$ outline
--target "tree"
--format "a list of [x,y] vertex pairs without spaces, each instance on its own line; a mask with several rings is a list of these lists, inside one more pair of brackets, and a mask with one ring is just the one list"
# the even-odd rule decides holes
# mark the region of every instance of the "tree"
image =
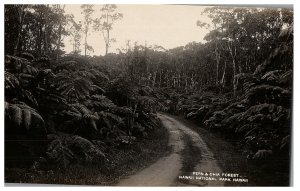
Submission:
[[63,37],[63,35],[68,35],[67,30],[66,32],[65,28],[69,20],[70,15],[65,15],[65,5],[55,4],[57,5],[53,5],[53,13],[55,13],[58,24],[57,33],[56,51],[56,59],[58,62],[59,57],[62,53],[61,48]]
[[82,13],[84,14],[84,24],[83,22],[84,28],[84,36],[85,34],[84,40],[85,44],[84,42],[85,57],[87,54],[88,47],[90,49],[91,49],[90,47],[92,46],[88,45],[87,41],[88,33],[90,29],[90,26],[92,22],[92,15],[94,11],[93,6],[94,8],[94,5],[88,4],[84,4],[82,5],[81,6],[82,11],[83,9]]
[[[282,9],[261,9],[249,8],[211,7],[204,10],[202,14],[206,14],[210,18],[213,25],[211,26],[198,20],[197,24],[198,26],[211,28],[211,32],[208,33],[205,38],[208,42],[214,44],[214,57],[216,61],[216,81],[219,82],[219,74],[220,62],[224,63],[223,77],[227,76],[227,82],[231,80],[234,94],[236,93],[236,76],[241,73],[254,71],[258,63],[264,60],[265,57],[271,53],[278,43],[278,36],[283,26],[289,26],[291,22],[290,10]],[[228,68],[226,60],[227,58],[231,66],[229,67],[231,71],[230,75],[225,74]],[[221,82],[226,79],[222,77]],[[220,58],[224,58],[223,62]]]
[[71,42],[73,45],[73,49],[72,53],[77,54],[79,54],[81,52],[80,47],[81,43],[81,39],[82,25],[80,21],[78,22],[77,23],[74,19],[74,15],[71,15],[69,19],[70,19],[71,25],[70,30],[69,28],[70,34],[72,37]]
[[30,6],[28,5],[19,5],[21,6],[16,6],[18,17],[18,33],[16,43],[15,42],[14,54],[15,56],[18,52],[18,49],[21,36],[21,34],[23,26],[24,20],[26,16],[27,12],[26,9],[30,8]]
[[5,5],[5,33],[6,53],[13,55],[18,55],[24,52],[34,53],[34,55],[41,56],[46,54],[56,58],[63,53],[60,49],[64,45],[62,41],[64,36],[68,35],[64,27],[67,25],[67,16],[64,12],[63,6],[57,5]]
[[103,38],[105,42],[106,52],[105,50],[105,55],[107,55],[109,47],[110,47],[111,43],[116,41],[115,39],[110,37],[110,32],[113,28],[112,26],[114,25],[116,21],[121,19],[124,16],[120,13],[116,12],[117,6],[113,4],[105,4],[100,10],[102,14],[101,14],[100,18],[95,19],[94,22],[94,29],[98,31],[101,31]]

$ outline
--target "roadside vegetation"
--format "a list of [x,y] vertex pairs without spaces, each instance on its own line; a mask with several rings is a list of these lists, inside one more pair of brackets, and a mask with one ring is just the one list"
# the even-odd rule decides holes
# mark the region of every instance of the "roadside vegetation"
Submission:
[[[151,163],[168,152],[167,143],[169,137],[155,114],[160,111],[183,116],[209,131],[220,135],[234,144],[245,159],[258,167],[254,173],[264,172],[266,176],[273,174],[274,180],[270,185],[288,185],[290,169],[293,80],[293,11],[288,9],[266,9],[209,7],[203,13],[211,19],[212,23],[205,23],[200,20],[196,22],[198,26],[211,29],[205,38],[205,43],[192,42],[184,46],[168,50],[158,45],[142,45],[128,42],[127,46],[119,49],[118,53],[110,53],[109,46],[115,41],[109,35],[116,21],[127,16],[117,12],[117,5],[104,5],[101,10],[103,14],[101,18],[93,18],[93,5],[81,5],[85,19],[82,23],[77,23],[72,15],[65,14],[63,5],[5,5],[5,182],[80,184],[97,184],[108,185],[115,184],[119,178]],[[86,40],[81,51],[81,39],[87,36],[92,28],[103,33],[107,53],[103,56],[89,56],[93,49]],[[63,50],[64,45],[62,39],[66,36],[72,36],[73,51],[67,55]],[[282,179],[281,184],[275,181]]]

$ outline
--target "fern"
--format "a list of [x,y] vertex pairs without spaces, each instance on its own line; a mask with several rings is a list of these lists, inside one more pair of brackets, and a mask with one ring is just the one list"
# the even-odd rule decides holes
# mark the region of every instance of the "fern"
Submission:
[[31,62],[24,58],[15,57],[15,56],[6,55],[5,58],[5,70],[10,72],[17,73],[23,73],[32,75],[36,75],[38,72],[38,70],[34,67],[33,67]]
[[101,149],[100,151],[100,147],[95,146],[92,142],[79,136],[66,134],[51,134],[53,135],[49,135],[49,139],[53,139],[52,140],[49,145],[46,153],[49,159],[62,167],[66,168],[67,166],[73,162],[81,162],[85,163],[92,162],[98,162],[105,159],[105,155]]
[[292,70],[288,70],[279,77],[279,84],[282,86],[288,87],[290,90],[292,87],[293,80],[292,82],[293,76],[293,72]]
[[131,108],[125,106],[121,107],[115,106],[113,106],[109,108],[108,111],[112,113],[116,114],[122,117],[130,116],[133,115],[133,112]]
[[23,59],[16,57],[8,55],[6,55],[5,58],[5,67],[6,71],[15,72],[21,71],[22,67],[22,65],[25,65],[28,61],[25,59]]
[[210,105],[205,105],[201,106],[198,110],[197,108],[197,111],[188,113],[186,117],[189,119],[189,118],[196,119],[200,121],[204,120],[207,115],[208,112],[210,111],[211,107]]
[[13,74],[6,71],[5,72],[5,90],[10,92],[14,91],[14,92],[20,88],[21,88],[20,85],[19,79],[14,75]]
[[86,98],[89,94],[91,89],[91,82],[81,77],[79,77],[73,74],[69,74],[65,72],[64,72],[56,75],[55,82],[58,88],[58,89],[61,93],[61,94],[66,96],[68,101],[70,102],[74,102],[77,100]]
[[95,69],[90,69],[89,72],[89,74],[92,74],[95,78],[93,79],[97,80],[108,81],[109,79],[107,75],[100,71]]
[[98,112],[98,114],[100,119],[102,118],[103,120],[107,120],[107,119],[117,125],[119,125],[124,124],[123,119],[117,115],[113,114],[113,113],[101,111],[102,112]]
[[27,132],[31,132],[43,135],[47,133],[44,122],[43,118],[40,116],[36,110],[24,104],[11,104],[6,102],[5,105],[5,114],[10,123],[14,125],[17,128],[22,128],[24,127]]
[[48,88],[52,87],[52,88],[54,87],[53,83],[54,81],[55,75],[52,71],[51,69],[43,69],[45,70],[40,70],[38,74],[35,77],[35,81],[36,85],[34,86],[41,88]]
[[21,57],[27,59],[29,61],[30,61],[34,60],[34,56],[31,54],[27,52],[23,52],[21,55]]
[[254,154],[253,159],[266,159],[270,157],[273,153],[272,150],[259,150]]
[[55,71],[61,71],[66,70],[71,71],[75,71],[83,65],[76,61],[71,60],[73,61],[67,61],[60,63],[56,66]]
[[246,93],[246,97],[248,100],[252,105],[256,104],[269,103],[276,103],[280,104],[285,103],[287,99],[291,98],[291,92],[278,86],[266,85],[260,85],[252,88],[247,92]]
[[283,150],[285,148],[289,148],[290,146],[290,141],[291,137],[292,136],[288,135],[284,137],[283,137],[280,144],[280,150]]
[[138,96],[137,99],[138,104],[142,107],[142,110],[144,110],[148,112],[152,112],[155,111],[158,104],[157,100],[155,98],[148,96]]
[[53,139],[50,143],[47,150],[46,155],[50,161],[53,161],[60,166],[66,168],[74,159],[74,155],[72,151],[63,143],[63,138],[55,135],[51,135],[51,134],[47,136],[49,139]]
[[17,75],[20,80],[24,86],[28,86],[28,84],[32,82],[35,78],[36,77],[30,74],[22,73],[21,73]]
[[98,128],[97,121],[98,123],[99,117],[98,113],[90,111],[87,107],[81,104],[71,104],[67,110],[64,110],[59,113],[59,115],[65,122],[66,126],[62,126],[63,128],[59,130],[61,130],[68,133],[75,133],[81,135],[85,137],[94,136],[97,134]]
[[116,105],[109,99],[105,96],[101,95],[92,95],[91,97],[83,102],[85,106],[87,106],[89,108],[93,108],[93,110],[98,111],[104,110],[108,109],[112,107],[116,107]]
[[248,83],[255,81],[255,77],[252,74],[248,73],[239,73],[241,74],[237,74],[234,78],[234,83],[236,84],[237,88],[237,90],[241,89],[243,86],[243,84]]
[[221,127],[221,124],[220,124],[222,120],[226,117],[227,117],[227,114],[223,111],[218,111],[214,112],[210,118],[203,123],[211,128],[217,128]]
[[281,70],[272,70],[274,71],[270,71],[264,74],[261,78],[262,80],[266,80],[268,82],[275,82],[279,80],[280,76],[280,73],[281,75],[283,71]]

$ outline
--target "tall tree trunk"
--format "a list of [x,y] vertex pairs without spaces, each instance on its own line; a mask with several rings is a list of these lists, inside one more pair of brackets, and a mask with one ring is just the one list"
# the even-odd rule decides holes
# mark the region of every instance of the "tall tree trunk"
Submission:
[[19,7],[17,12],[18,14],[18,20],[19,24],[18,29],[18,33],[15,46],[14,47],[14,51],[13,55],[17,55],[19,50],[19,46],[20,42],[22,29],[25,16],[26,16],[25,7],[25,5],[21,5],[21,6],[20,10]]
[[153,88],[155,85],[157,73],[156,70],[153,75],[152,86]]
[[162,81],[162,71],[160,71],[159,78],[159,88],[161,88],[161,87],[162,83],[161,85]]
[[42,31],[43,33],[42,28],[42,24],[40,21],[39,26],[39,31],[37,41],[37,48],[38,56],[41,56],[42,54]]
[[225,86],[225,82],[226,84],[225,79],[226,72],[227,66],[227,62],[225,59],[225,63],[222,77],[221,82],[222,87],[224,88]]
[[230,54],[232,59],[233,71],[233,88],[234,96],[236,96],[236,91],[237,87],[236,80],[236,68],[237,70],[236,63],[236,46],[233,51],[233,47],[230,47],[229,42],[228,40],[228,46]]
[[188,76],[186,74],[185,79],[185,89],[187,93],[188,87]]
[[216,85],[220,84],[219,83],[219,71],[220,57],[220,52],[218,52],[218,49],[217,44],[216,42],[215,53],[217,65],[216,68]]
[[[107,55],[110,41],[110,33],[109,29],[106,30],[107,34],[106,45],[106,50],[105,55]],[[106,13],[106,21],[108,25],[108,13]]]
[[236,96],[236,91],[237,87],[236,80],[236,63],[234,58],[232,62],[233,64],[233,86],[234,96]]
[[48,3],[47,7],[47,11],[45,17],[45,32],[44,30],[45,38],[45,52],[47,56],[50,52],[49,50],[49,46],[48,37],[50,36],[51,32],[49,29],[48,23],[49,21],[48,22],[49,14],[49,10],[50,8]]
[[60,22],[58,32],[58,39],[57,44],[56,48],[57,46],[56,53],[56,59],[58,62],[59,58],[59,53],[61,41],[61,38],[62,26]]
[[87,55],[87,32],[85,32],[85,58]]

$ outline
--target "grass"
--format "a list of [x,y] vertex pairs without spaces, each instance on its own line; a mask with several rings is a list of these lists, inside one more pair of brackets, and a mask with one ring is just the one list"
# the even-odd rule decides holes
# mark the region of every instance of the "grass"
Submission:
[[160,123],[160,126],[152,132],[148,133],[148,136],[138,139],[131,145],[120,147],[111,147],[108,156],[109,162],[104,163],[83,165],[80,164],[72,165],[65,169],[47,170],[36,170],[21,168],[5,168],[5,183],[34,183],[43,184],[88,185],[101,185],[105,186],[110,185],[116,185],[120,179],[135,173],[153,163],[161,157],[167,155],[169,150],[168,145],[168,132]]

